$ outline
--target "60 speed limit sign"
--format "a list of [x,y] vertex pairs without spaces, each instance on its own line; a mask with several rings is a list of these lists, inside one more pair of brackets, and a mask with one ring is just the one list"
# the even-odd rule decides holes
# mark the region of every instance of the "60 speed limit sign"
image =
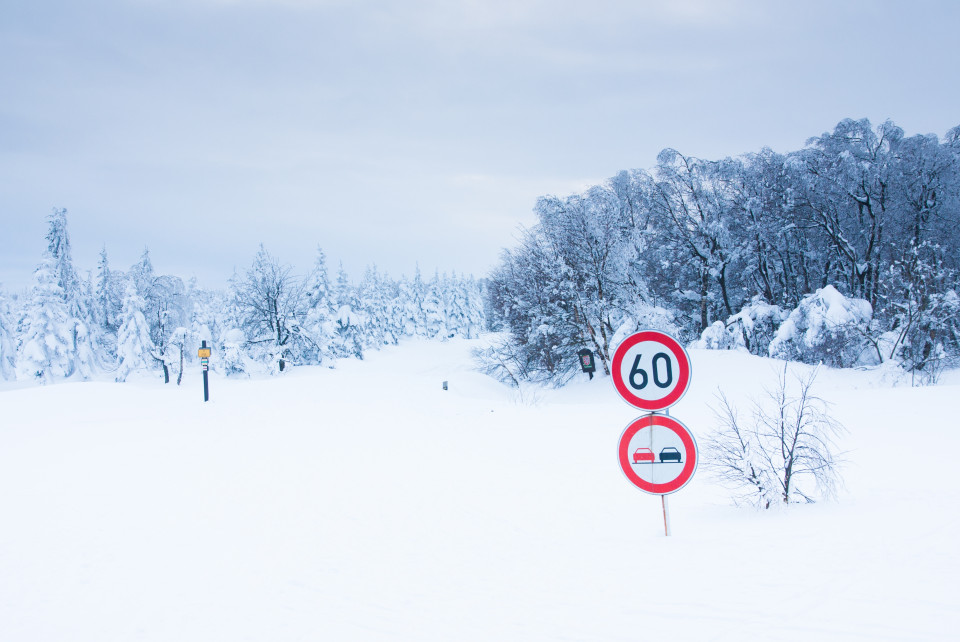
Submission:
[[631,406],[652,412],[664,409],[676,403],[685,393],[690,383],[691,373],[690,359],[684,348],[672,337],[662,332],[647,329],[627,337],[616,349],[612,361],[611,375],[618,393]]

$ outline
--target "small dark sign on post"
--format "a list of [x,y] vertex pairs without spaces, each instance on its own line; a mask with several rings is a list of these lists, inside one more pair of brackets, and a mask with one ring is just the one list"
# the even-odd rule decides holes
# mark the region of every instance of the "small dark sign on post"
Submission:
[[207,347],[207,343],[204,339],[198,351],[198,356],[200,357],[203,374],[204,402],[209,401],[208,370],[209,368],[209,359],[211,355],[211,348]]
[[587,348],[583,348],[578,353],[580,364],[583,372],[588,373],[591,380],[596,369],[595,360],[593,352]]

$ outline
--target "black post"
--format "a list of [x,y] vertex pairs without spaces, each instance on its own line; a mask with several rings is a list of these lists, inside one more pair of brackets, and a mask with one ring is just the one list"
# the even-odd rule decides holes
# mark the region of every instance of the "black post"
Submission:
[[[203,373],[203,378],[204,400],[205,402],[209,401],[208,369],[208,358],[201,358],[202,369]],[[207,348],[207,343],[204,339],[201,346],[203,349]]]

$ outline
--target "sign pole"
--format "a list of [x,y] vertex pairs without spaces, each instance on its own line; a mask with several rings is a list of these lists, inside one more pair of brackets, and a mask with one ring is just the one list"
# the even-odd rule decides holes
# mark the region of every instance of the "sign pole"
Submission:
[[670,536],[670,532],[669,511],[668,504],[667,495],[661,495],[663,512],[665,529],[665,536]]
[[209,401],[208,370],[209,366],[209,358],[211,355],[211,349],[207,347],[207,343],[204,339],[201,344],[201,347],[198,351],[198,356],[200,357],[203,377],[204,403],[205,402]]
[[[668,504],[667,495],[663,494],[665,495],[661,495],[665,529],[665,536],[669,537],[670,535],[669,511]],[[670,417],[670,409],[666,408],[664,411],[666,416]]]

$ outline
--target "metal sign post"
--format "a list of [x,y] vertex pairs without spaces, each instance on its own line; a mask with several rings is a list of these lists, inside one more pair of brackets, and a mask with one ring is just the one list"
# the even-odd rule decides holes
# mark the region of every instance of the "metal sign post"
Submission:
[[211,355],[211,349],[207,347],[207,343],[204,339],[198,352],[201,362],[203,377],[204,402],[210,401],[209,400],[208,369],[209,369],[209,358]]
[[661,495],[663,512],[665,529],[665,536],[670,536],[670,530],[669,513],[667,499],[667,495]]

